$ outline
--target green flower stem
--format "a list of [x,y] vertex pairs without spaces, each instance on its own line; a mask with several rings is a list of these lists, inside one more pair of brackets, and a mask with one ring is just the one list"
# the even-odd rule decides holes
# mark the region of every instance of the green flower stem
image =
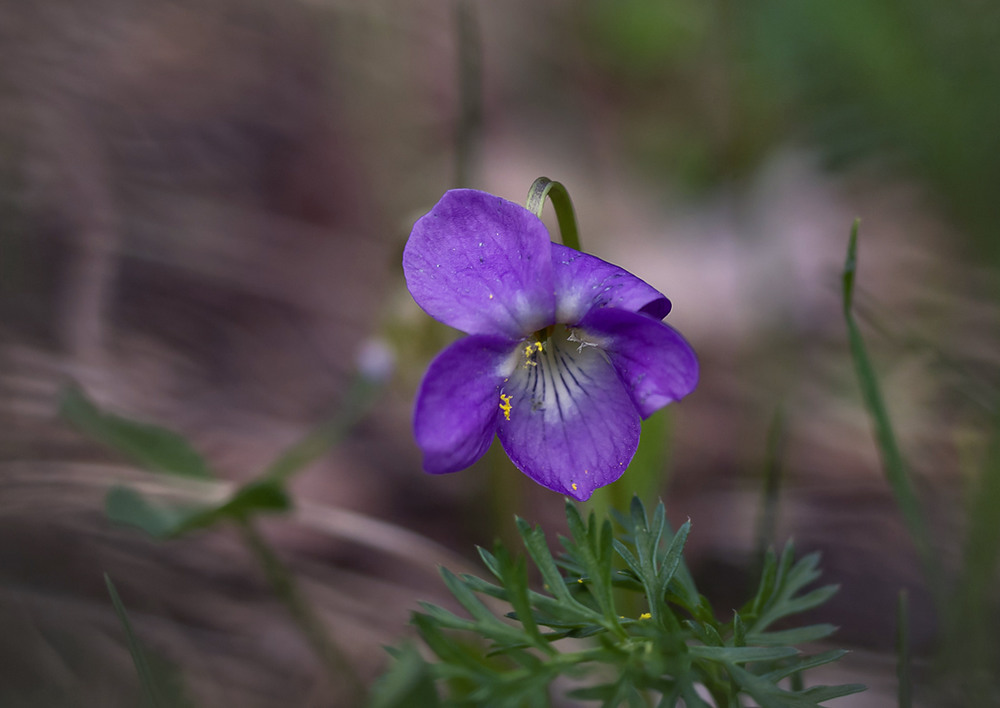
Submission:
[[777,520],[778,520],[781,489],[783,481],[783,454],[786,446],[787,414],[783,406],[779,406],[772,418],[767,435],[763,473],[763,487],[756,525],[754,546],[755,548],[754,571],[751,577],[758,581],[768,549],[775,544]]
[[485,455],[482,464],[486,466],[488,495],[485,501],[491,529],[507,547],[515,548],[519,538],[516,528],[511,522],[516,513],[524,513],[522,507],[524,500],[524,477],[518,472],[498,441],[494,441]]
[[566,246],[581,251],[579,234],[574,209],[568,192],[562,184],[544,177],[540,177],[534,182],[529,190],[526,208],[540,218],[547,197],[550,200],[556,215],[562,243]]
[[238,526],[245,542],[265,574],[274,593],[285,606],[322,663],[330,678],[332,686],[343,686],[349,694],[348,705],[364,705],[366,701],[366,688],[350,664],[342,650],[323,628],[322,621],[305,598],[291,573],[250,520],[243,520]]

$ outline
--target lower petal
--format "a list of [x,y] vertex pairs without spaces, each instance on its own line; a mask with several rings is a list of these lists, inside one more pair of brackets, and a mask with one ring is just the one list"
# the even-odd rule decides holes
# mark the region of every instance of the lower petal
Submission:
[[417,443],[423,452],[425,471],[436,474],[455,472],[470,466],[484,454],[491,444],[500,412],[500,388],[504,380],[504,367],[517,344],[505,339],[486,335],[473,335],[457,341],[444,350],[432,361],[417,393],[414,417],[414,432]]
[[498,421],[498,435],[509,457],[520,470],[543,486],[579,500],[587,500],[596,488],[609,484],[620,477],[632,459],[638,444],[640,428],[639,416],[614,369],[599,351],[565,339],[566,329],[556,328],[563,335],[558,339],[552,337],[542,344],[544,348],[522,362],[504,383],[501,396],[511,407]]
[[664,406],[689,394],[697,384],[699,376],[698,361],[692,348],[676,330],[662,323],[635,313],[609,308],[591,311],[578,325],[583,339],[593,339],[603,349],[622,378],[628,393],[644,419]]

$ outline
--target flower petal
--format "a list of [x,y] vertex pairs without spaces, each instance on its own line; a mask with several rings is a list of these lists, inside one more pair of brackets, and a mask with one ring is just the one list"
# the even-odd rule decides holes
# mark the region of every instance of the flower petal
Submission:
[[603,349],[625,383],[625,388],[644,419],[662,407],[689,394],[696,386],[699,375],[699,367],[695,353],[681,335],[668,325],[628,311],[608,308],[591,310],[580,324],[581,339],[591,340]]
[[618,479],[631,461],[638,444],[640,429],[639,416],[614,369],[597,349],[566,340],[567,329],[556,328],[561,337],[546,340],[543,350],[520,355],[520,362],[503,386],[502,397],[510,403],[509,416],[498,419],[498,436],[509,457],[520,470],[543,486],[579,500],[587,500],[594,490]]
[[518,344],[502,338],[482,335],[473,335],[457,341],[444,350],[432,361],[417,393],[414,415],[414,436],[424,455],[424,470],[436,474],[455,472],[470,466],[484,454],[491,444],[500,412],[499,394],[505,373],[504,365]]
[[477,190],[451,190],[430,211],[416,222],[404,250],[403,267],[408,288],[417,304],[437,320],[471,334],[497,334],[516,339],[552,323],[555,309],[552,280],[551,242],[544,224],[526,209],[510,201]]
[[555,284],[557,315],[557,322],[575,324],[594,308],[611,307],[642,313],[659,320],[666,316],[671,308],[670,302],[664,295],[648,284],[624,269],[595,257],[558,244],[552,244],[553,273]]

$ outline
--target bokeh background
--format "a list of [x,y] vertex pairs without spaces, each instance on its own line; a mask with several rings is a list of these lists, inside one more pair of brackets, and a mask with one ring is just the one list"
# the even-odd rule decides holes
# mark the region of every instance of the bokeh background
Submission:
[[[556,1],[240,0],[2,0],[0,18],[0,706],[137,706],[139,687],[101,576],[112,575],[138,630],[160,660],[178,669],[197,706],[344,705],[235,536],[222,529],[163,544],[106,521],[102,500],[109,486],[127,481],[155,493],[157,480],[76,432],[56,414],[59,390],[72,379],[109,410],[180,430],[229,481],[245,480],[342,405],[354,372],[393,363],[379,402],[344,442],[294,480],[297,510],[265,526],[366,682],[379,673],[418,599],[445,601],[435,567],[474,568],[474,546],[511,533],[513,513],[559,530],[563,501],[491,459],[447,478],[424,476],[408,424],[413,393],[429,358],[452,337],[408,300],[399,263],[410,225],[448,188],[471,185],[522,203],[536,176],[561,180],[574,198],[585,248],[638,274],[672,298],[671,323],[687,336],[702,360],[702,384],[654,427],[666,448],[658,490],[675,522],[693,519],[688,562],[717,607],[739,606],[747,592],[760,534],[824,553],[825,580],[843,588],[820,616],[841,626],[835,642],[856,649],[834,680],[868,682],[873,690],[837,705],[892,705],[896,593],[910,589],[914,646],[925,663],[939,645],[940,626],[880,465],[850,361],[841,309],[840,274],[852,221],[862,218],[857,308],[935,537],[952,570],[960,564],[967,506],[996,407],[1000,348],[997,266],[1000,261],[1000,4],[979,1],[881,0],[560,0]],[[782,483],[772,526],[761,522],[764,469],[777,459]]]

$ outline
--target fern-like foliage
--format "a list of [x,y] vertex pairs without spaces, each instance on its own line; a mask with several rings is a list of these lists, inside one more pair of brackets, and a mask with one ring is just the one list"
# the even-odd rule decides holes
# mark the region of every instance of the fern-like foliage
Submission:
[[538,708],[585,703],[603,708],[669,706],[736,708],[748,699],[765,708],[804,708],[865,689],[857,684],[803,688],[802,672],[838,659],[847,652],[834,650],[806,656],[794,645],[824,639],[836,629],[827,624],[775,629],[777,621],[821,605],[836,592],[834,585],[807,589],[819,576],[816,553],[795,561],[792,544],[766,558],[757,594],[727,622],[720,622],[707,600],[698,591],[681,557],[691,522],[671,531],[661,502],[650,517],[636,497],[628,515],[615,515],[621,532],[615,537],[611,521],[584,520],[573,503],[566,503],[569,537],[559,539],[565,552],[554,558],[542,529],[516,520],[527,553],[543,583],[541,592],[530,589],[527,558],[514,556],[499,543],[492,553],[480,548],[480,556],[493,578],[488,580],[441,570],[446,586],[469,615],[467,618],[426,602],[413,618],[418,634],[437,661],[427,661],[414,644],[391,650],[395,660],[374,691],[372,708],[411,706],[487,706],[501,708]]

